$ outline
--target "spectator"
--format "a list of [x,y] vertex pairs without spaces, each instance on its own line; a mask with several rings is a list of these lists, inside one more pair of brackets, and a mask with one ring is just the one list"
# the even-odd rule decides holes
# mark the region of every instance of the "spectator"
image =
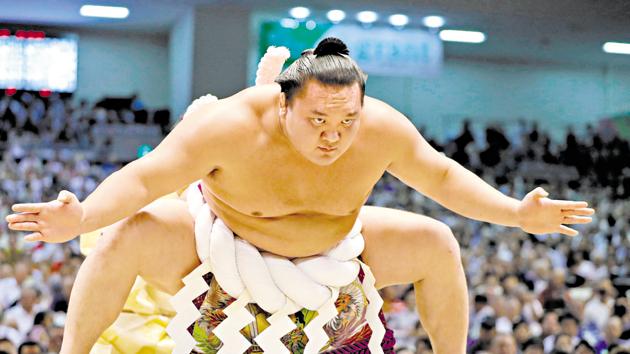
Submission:
[[478,294],[474,296],[474,301],[472,309],[470,324],[471,329],[469,335],[473,338],[478,338],[482,321],[488,317],[493,317],[495,313],[492,307],[488,304],[488,300],[486,296],[482,294]]
[[28,341],[21,344],[18,349],[18,354],[38,354],[43,353],[43,349],[42,348],[38,343],[32,341]]
[[471,347],[470,353],[473,354],[489,350],[493,338],[495,337],[496,333],[495,327],[496,323],[495,319],[492,317],[486,317],[481,322],[479,338]]
[[581,340],[575,349],[575,353],[578,354],[596,354],[595,350],[594,349],[587,341],[583,340]]
[[500,334],[493,338],[490,351],[493,354],[517,354],[517,347],[516,342],[513,336],[509,334]]
[[37,290],[31,287],[23,287],[21,297],[18,304],[8,310],[5,315],[6,321],[10,323],[13,322],[17,324],[17,328],[21,336],[26,336],[32,328],[36,314],[41,309],[41,305],[38,304],[38,295]]
[[0,353],[4,352],[8,354],[17,354],[17,352],[15,344],[9,339],[5,337],[0,336]]
[[[14,321],[7,321],[4,317],[4,311],[0,310],[0,336],[3,340],[10,341],[14,347],[18,345],[22,342],[24,336],[18,331],[17,327],[17,323]],[[0,349],[2,349],[2,346],[0,346]],[[0,340],[0,345],[2,342]]]
[[544,348],[542,341],[538,338],[530,338],[529,340],[524,343],[522,347],[523,353],[524,354],[543,354],[545,353]]
[[574,348],[573,339],[571,336],[565,333],[561,333],[555,337],[554,346],[553,352],[558,353],[573,353]]
[[603,338],[595,345],[595,350],[596,348],[598,354],[603,352],[607,350],[610,351],[614,348],[620,344],[619,340],[623,330],[622,323],[619,317],[611,317],[607,322],[605,326]]

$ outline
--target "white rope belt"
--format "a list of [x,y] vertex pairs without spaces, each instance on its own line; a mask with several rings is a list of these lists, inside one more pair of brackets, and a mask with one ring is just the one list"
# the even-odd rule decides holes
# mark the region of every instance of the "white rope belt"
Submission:
[[210,210],[195,182],[189,186],[186,195],[189,209],[195,220],[195,234],[197,253],[202,264],[183,279],[185,286],[170,300],[177,312],[167,328],[167,332],[175,342],[174,353],[190,353],[196,343],[186,329],[202,315],[191,301],[210,288],[202,277],[211,271],[222,289],[237,300],[223,310],[227,317],[212,331],[223,343],[218,354],[235,354],[244,352],[252,345],[239,331],[255,319],[244,306],[253,302],[272,315],[266,320],[271,324],[254,339],[265,353],[290,353],[280,339],[296,327],[288,316],[304,308],[319,313],[303,330],[309,338],[304,353],[318,353],[327,343],[329,338],[322,327],[338,315],[335,304],[341,287],[348,285],[358,277],[360,267],[365,275],[362,284],[369,303],[366,310],[366,320],[372,332],[368,347],[372,353],[382,353],[381,342],[385,334],[385,329],[378,315],[383,302],[374,286],[375,280],[368,266],[356,259],[364,249],[364,240],[361,234],[361,223],[358,219],[349,234],[333,248],[321,255],[290,260],[284,257],[260,251],[248,242],[238,237],[218,218]]

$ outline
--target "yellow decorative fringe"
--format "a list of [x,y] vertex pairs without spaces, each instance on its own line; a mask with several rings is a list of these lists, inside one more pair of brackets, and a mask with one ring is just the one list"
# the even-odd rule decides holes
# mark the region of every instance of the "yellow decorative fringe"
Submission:
[[[174,347],[174,342],[166,333],[166,326],[175,313],[169,302],[170,295],[159,290],[144,281],[141,277],[137,278],[124,306],[123,311],[112,325],[102,333],[97,342],[93,347],[89,354],[133,354],[137,353],[144,354],[166,354],[171,353]],[[94,248],[102,229],[80,235],[80,247],[82,254],[87,255]],[[185,188],[173,193],[160,198],[180,198]]]

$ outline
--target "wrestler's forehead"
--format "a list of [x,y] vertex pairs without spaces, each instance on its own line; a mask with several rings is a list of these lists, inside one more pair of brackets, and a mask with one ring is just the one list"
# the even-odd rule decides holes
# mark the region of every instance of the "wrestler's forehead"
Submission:
[[358,82],[351,85],[327,85],[315,80],[308,80],[300,92],[297,96],[302,106],[307,109],[312,109],[320,111],[330,110],[345,109],[351,111],[359,110],[361,105],[361,92]]

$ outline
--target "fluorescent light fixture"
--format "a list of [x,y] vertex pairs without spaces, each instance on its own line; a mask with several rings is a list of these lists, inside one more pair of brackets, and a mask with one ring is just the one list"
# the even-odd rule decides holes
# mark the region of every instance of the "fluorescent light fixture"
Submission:
[[312,20],[310,20],[306,22],[305,26],[308,30],[312,30],[316,28],[316,22]]
[[310,11],[308,8],[304,7],[293,7],[289,12],[290,15],[294,18],[299,19],[303,19],[309,16],[310,15]]
[[630,43],[612,42],[608,42],[603,45],[603,48],[604,52],[608,53],[617,54],[625,54],[630,55]]
[[111,18],[122,19],[127,18],[129,14],[129,10],[127,8],[123,7],[102,6],[96,5],[83,5],[80,9],[80,14],[85,17],[92,17]]
[[291,29],[295,29],[297,28],[299,24],[298,21],[295,20],[290,18],[284,18],[280,20],[280,24],[282,27]]
[[423,23],[426,27],[433,28],[440,28],[444,26],[445,22],[444,18],[440,16],[427,16],[423,18]]
[[330,21],[334,23],[338,23],[345,19],[346,15],[344,11],[340,10],[332,10],[328,11],[326,16]]
[[439,37],[444,41],[456,42],[471,43],[481,43],[485,41],[486,37],[484,33],[480,32],[472,31],[450,30],[443,30],[439,32]]
[[403,14],[396,14],[389,16],[389,23],[394,26],[398,27],[402,27],[408,24],[409,22],[409,17]]
[[378,20],[378,15],[376,12],[370,11],[361,11],[356,15],[356,19],[360,22],[366,24],[370,24]]

